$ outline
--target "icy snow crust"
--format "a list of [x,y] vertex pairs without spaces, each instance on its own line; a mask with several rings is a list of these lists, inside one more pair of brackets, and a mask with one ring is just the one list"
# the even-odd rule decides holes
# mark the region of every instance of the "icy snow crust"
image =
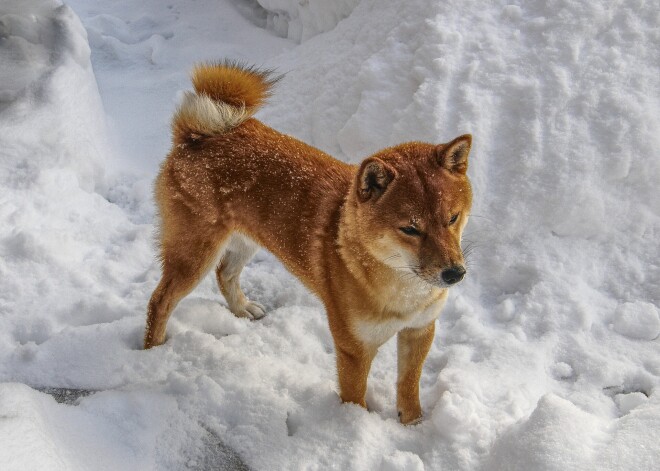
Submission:
[[[251,1],[72,0],[70,8],[54,0],[10,0],[0,4],[0,396],[0,461],[3,470],[48,469],[210,469],[207,457],[209,431],[233,448],[252,469],[386,469],[586,470],[653,469],[659,460],[660,294],[660,158],[660,5],[656,2],[527,1],[523,3],[421,0],[391,1],[327,2],[321,28],[297,42],[280,38],[263,20],[263,11]],[[452,290],[422,376],[421,397],[427,420],[409,429],[397,424],[395,405],[396,352],[392,341],[382,348],[371,372],[368,395],[371,412],[340,403],[336,394],[333,348],[322,306],[268,254],[262,252],[242,275],[246,294],[269,307],[270,315],[256,323],[232,317],[210,278],[178,306],[170,321],[168,343],[149,351],[140,351],[145,304],[160,275],[153,246],[153,212],[149,185],[169,144],[168,122],[178,95],[189,87],[187,72],[194,61],[229,56],[286,71],[262,120],[353,163],[380,147],[411,139],[446,141],[463,132],[474,133],[470,172],[475,190],[475,206],[465,243],[473,245],[467,280]],[[36,390],[46,387],[82,388],[97,391],[67,406]],[[259,2],[267,8],[294,8],[294,2]]]

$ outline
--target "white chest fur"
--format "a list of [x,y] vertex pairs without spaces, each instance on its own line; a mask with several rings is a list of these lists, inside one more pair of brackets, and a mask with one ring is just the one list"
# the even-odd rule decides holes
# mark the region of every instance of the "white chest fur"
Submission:
[[[446,300],[446,293],[436,301],[426,305],[426,307],[414,309],[416,303],[405,304],[405,298],[401,299],[404,305],[393,309],[392,315],[378,318],[367,316],[361,317],[355,320],[353,324],[353,330],[356,336],[365,343],[378,347],[383,344],[399,331],[408,328],[421,328],[426,326],[437,319]],[[405,308],[414,308],[409,310]]]

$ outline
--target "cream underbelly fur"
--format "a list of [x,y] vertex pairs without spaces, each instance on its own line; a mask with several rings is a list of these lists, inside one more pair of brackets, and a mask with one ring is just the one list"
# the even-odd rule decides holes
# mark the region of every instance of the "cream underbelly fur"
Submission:
[[218,284],[228,304],[230,310],[234,315],[251,319],[259,319],[265,315],[265,308],[260,304],[249,300],[244,294],[240,286],[240,274],[243,268],[261,247],[248,236],[235,231],[229,238],[229,240],[219,253],[216,274]]

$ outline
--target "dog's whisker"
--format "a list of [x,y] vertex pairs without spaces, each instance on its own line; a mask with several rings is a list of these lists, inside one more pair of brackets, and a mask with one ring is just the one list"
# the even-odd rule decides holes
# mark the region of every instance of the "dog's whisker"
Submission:
[[391,259],[401,257],[401,254],[397,253],[397,254],[392,255],[383,259],[383,263],[384,262],[391,260]]

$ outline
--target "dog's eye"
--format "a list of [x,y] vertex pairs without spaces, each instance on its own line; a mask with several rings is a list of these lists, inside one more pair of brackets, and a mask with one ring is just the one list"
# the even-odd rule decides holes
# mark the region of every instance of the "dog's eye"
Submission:
[[460,213],[458,213],[451,217],[451,219],[449,221],[449,225],[453,225],[457,220],[459,216]]
[[413,226],[407,226],[399,228],[400,231],[407,235],[412,236],[417,236],[421,235],[420,231],[416,228]]

